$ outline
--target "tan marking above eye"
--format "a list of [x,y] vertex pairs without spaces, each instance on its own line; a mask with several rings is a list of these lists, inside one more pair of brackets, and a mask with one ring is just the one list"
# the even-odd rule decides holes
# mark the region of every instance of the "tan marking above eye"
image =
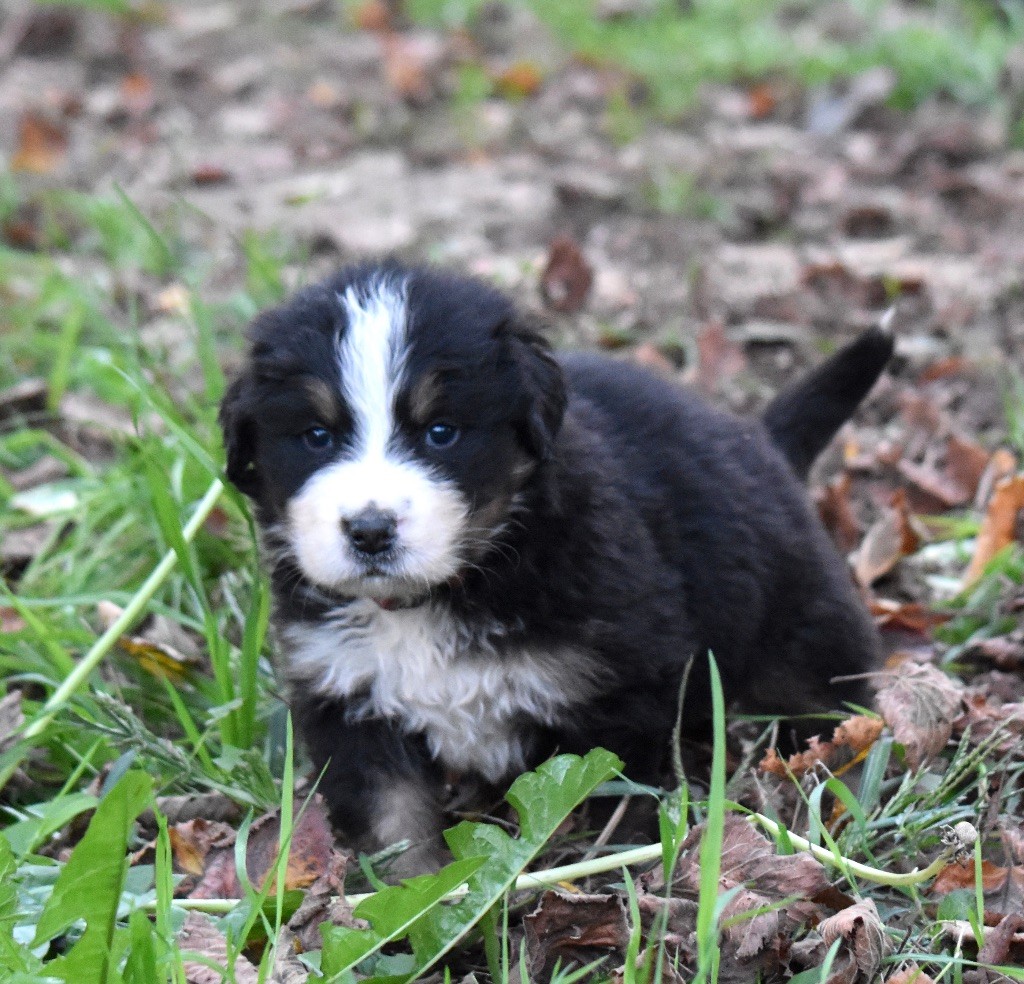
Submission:
[[441,376],[439,372],[428,372],[418,379],[409,391],[408,398],[409,413],[414,423],[424,426],[432,420],[436,413],[443,394]]
[[302,386],[311,403],[320,423],[327,427],[336,426],[341,420],[341,408],[337,394],[329,384],[318,377],[311,376],[303,379]]

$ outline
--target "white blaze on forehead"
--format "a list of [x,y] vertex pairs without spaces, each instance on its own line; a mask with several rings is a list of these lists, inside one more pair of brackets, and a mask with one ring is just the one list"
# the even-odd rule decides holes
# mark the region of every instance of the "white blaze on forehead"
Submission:
[[337,339],[337,353],[342,388],[354,418],[354,457],[383,457],[394,428],[394,407],[404,368],[406,348],[407,292],[405,282],[381,277],[364,284],[350,287],[337,297],[347,316],[347,328]]

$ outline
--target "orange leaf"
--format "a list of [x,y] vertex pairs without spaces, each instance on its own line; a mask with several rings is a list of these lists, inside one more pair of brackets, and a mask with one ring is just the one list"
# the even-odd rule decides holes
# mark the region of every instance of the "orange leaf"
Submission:
[[513,98],[525,98],[535,95],[540,89],[542,82],[542,73],[536,64],[526,61],[521,61],[514,64],[500,73],[496,80],[497,89],[503,96]]
[[[929,890],[932,895],[944,895],[955,890],[975,888],[975,869],[973,864],[961,864],[952,862],[939,872]],[[983,890],[987,892],[999,890],[1006,882],[1010,869],[998,866],[987,860],[981,860]]]
[[854,559],[854,574],[859,584],[865,588],[892,570],[901,558],[914,553],[920,545],[920,538],[913,526],[905,492],[901,489],[894,494],[891,506],[869,529]]
[[1024,508],[1024,474],[1000,480],[996,486],[988,507],[977,542],[975,553],[964,577],[964,586],[970,586],[980,577],[985,568],[997,553],[1013,541],[1018,513]]
[[28,110],[20,119],[17,146],[9,164],[12,171],[39,174],[48,174],[54,171],[63,159],[67,149],[67,135],[63,129],[41,116]]
[[567,313],[578,311],[584,304],[593,282],[593,271],[578,244],[569,235],[558,235],[550,244],[546,266],[541,278],[541,291],[547,304],[556,311]]

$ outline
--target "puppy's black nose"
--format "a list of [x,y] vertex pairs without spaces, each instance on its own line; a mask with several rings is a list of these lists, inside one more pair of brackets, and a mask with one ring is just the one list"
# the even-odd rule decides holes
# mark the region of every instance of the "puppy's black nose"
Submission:
[[386,552],[394,546],[397,530],[397,519],[393,513],[371,506],[364,509],[351,518],[342,520],[342,527],[356,551],[368,555],[375,555]]

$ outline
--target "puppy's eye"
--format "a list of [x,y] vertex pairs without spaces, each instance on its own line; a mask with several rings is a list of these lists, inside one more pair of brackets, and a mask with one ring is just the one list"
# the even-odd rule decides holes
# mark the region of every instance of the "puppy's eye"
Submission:
[[303,432],[301,436],[304,444],[310,450],[316,452],[322,452],[328,450],[333,446],[334,440],[332,433],[325,428],[320,426],[314,426]]
[[459,429],[454,425],[442,422],[432,424],[426,431],[425,440],[428,446],[439,449],[450,447],[456,442],[460,434]]

